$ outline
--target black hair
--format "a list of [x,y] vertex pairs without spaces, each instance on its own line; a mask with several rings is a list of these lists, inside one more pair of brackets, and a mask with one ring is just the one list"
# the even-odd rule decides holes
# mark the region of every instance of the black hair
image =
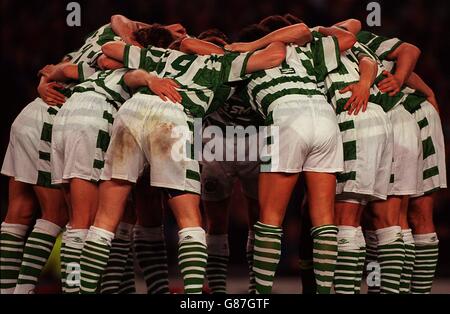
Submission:
[[238,41],[243,42],[251,42],[263,37],[269,33],[269,30],[263,26],[259,24],[253,24],[243,28],[238,37]]
[[291,25],[291,23],[284,17],[280,15],[272,15],[265,18],[259,22],[260,25],[266,28],[271,32]]
[[295,24],[304,23],[303,20],[302,20],[298,17],[290,13],[288,13],[283,16],[283,17],[292,24]]

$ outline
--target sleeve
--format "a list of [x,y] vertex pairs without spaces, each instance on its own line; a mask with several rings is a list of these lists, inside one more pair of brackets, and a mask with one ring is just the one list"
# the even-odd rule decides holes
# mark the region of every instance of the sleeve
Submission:
[[311,44],[312,57],[314,62],[314,66],[317,78],[319,81],[323,81],[327,75],[329,73],[339,67],[340,63],[340,55],[339,44],[337,38],[333,36],[326,36],[321,38],[316,38]]
[[364,44],[378,56],[381,60],[385,60],[389,54],[397,48],[404,42],[397,38],[390,38],[382,36],[377,35],[367,31],[363,31],[358,33],[357,37],[358,41]]
[[228,52],[223,55],[222,59],[221,72],[221,78],[220,83],[226,83],[245,80],[250,76],[246,74],[247,65],[250,57],[252,56],[253,52],[244,53]]
[[91,66],[85,62],[81,62],[79,63],[78,64],[78,80],[79,82],[83,82],[88,78],[94,74],[98,69],[95,68]]
[[167,49],[163,49],[150,46],[146,48],[142,48],[135,46],[127,44],[124,49],[124,61],[123,59],[124,66],[130,69],[144,69],[148,71],[156,67],[156,65],[160,62],[162,57],[165,53]]
[[373,53],[366,47],[358,42],[352,47],[351,51],[356,57],[358,60],[364,57],[367,57],[373,60],[378,62],[379,61]]

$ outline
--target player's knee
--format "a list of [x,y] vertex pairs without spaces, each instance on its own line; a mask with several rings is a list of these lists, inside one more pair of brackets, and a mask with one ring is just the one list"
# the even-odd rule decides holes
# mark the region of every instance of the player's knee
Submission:
[[432,226],[434,225],[433,220],[433,216],[432,211],[426,210],[420,210],[414,209],[416,210],[410,210],[408,213],[408,222],[411,227],[415,230],[418,228],[423,227]]

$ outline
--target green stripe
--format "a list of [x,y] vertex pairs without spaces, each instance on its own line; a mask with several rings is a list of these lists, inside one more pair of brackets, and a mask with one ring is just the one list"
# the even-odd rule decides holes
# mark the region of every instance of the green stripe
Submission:
[[424,169],[423,175],[423,179],[425,180],[434,176],[440,175],[439,174],[439,168],[436,166],[425,170]]
[[95,159],[93,165],[94,168],[97,169],[103,169],[104,167],[104,163],[106,162],[99,160]]
[[44,123],[42,128],[41,135],[41,140],[48,142],[51,142],[52,136],[52,125],[48,123]]
[[352,120],[348,120],[350,121],[347,121],[339,123],[339,127],[341,132],[347,131],[348,130],[353,129],[355,128],[354,121]]
[[39,159],[47,161],[50,161],[50,153],[39,151]]
[[107,120],[111,125],[114,121],[113,115],[106,111],[104,111],[103,116],[103,118]]
[[186,170],[186,178],[192,180],[199,181],[200,183],[200,174],[198,172],[191,170],[187,169],[189,170]]
[[344,161],[355,160],[357,159],[357,155],[356,140],[354,141],[345,142],[343,143],[344,155]]
[[430,137],[426,138],[428,139],[423,140],[422,144],[423,148],[423,159],[425,159],[430,156],[436,153],[432,138]]
[[96,148],[98,148],[105,152],[107,151],[110,141],[110,136],[108,132],[101,130],[99,130],[97,138]]

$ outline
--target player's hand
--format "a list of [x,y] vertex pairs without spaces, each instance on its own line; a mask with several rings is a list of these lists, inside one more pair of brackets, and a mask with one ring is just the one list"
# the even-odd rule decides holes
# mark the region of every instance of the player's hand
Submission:
[[436,110],[439,114],[440,112],[440,111],[438,103],[436,99],[435,95],[432,95],[428,97],[427,100]]
[[353,93],[350,98],[344,106],[344,110],[348,110],[348,114],[351,115],[353,112],[356,116],[360,111],[364,112],[366,111],[370,94],[370,86],[369,88],[360,82],[351,84],[346,87],[339,92],[342,94],[349,92]]
[[63,88],[64,86],[56,82],[49,82],[51,83],[46,83],[38,85],[38,92],[42,100],[46,103],[51,106],[61,105],[61,104],[65,103],[66,99],[66,97],[55,89],[56,88]]
[[170,79],[164,78],[159,78],[155,77],[148,81],[148,86],[150,90],[158,96],[164,101],[167,101],[167,99],[175,103],[179,103],[183,100],[177,89],[180,86],[176,82]]
[[50,74],[54,71],[56,66],[52,64],[50,64],[43,67],[43,68],[39,70],[38,74],[46,77],[50,76]]
[[241,52],[241,53],[253,51],[255,50],[251,43],[246,43],[236,42],[238,43],[233,43],[225,46],[224,48],[227,50],[235,52]]
[[389,93],[389,96],[394,96],[398,93],[399,93],[403,85],[403,82],[397,77],[388,71],[383,71],[383,74],[387,77],[378,83],[378,87],[382,93]]

